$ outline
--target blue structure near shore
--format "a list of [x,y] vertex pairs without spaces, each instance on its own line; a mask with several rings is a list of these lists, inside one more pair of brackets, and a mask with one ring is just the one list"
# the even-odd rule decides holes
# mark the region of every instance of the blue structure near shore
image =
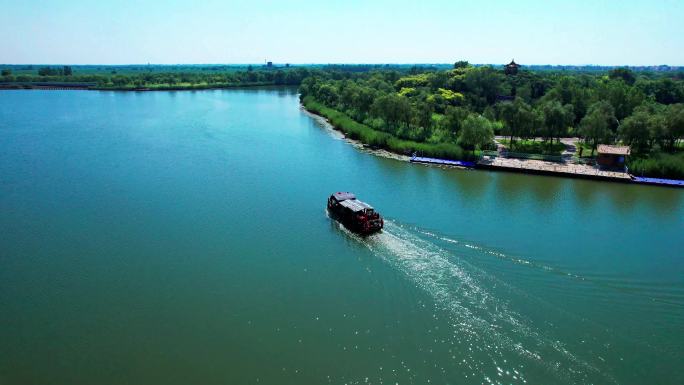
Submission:
[[[618,179],[600,178],[604,180],[612,180],[621,182],[634,183],[658,186],[678,187],[683,188],[684,186],[684,180],[665,179],[657,178],[641,177],[631,176],[631,178]],[[451,160],[425,157],[421,157],[413,155],[410,159],[410,162],[416,163],[448,166],[452,166],[470,168],[475,168],[479,166],[474,162]],[[561,174],[564,176],[592,178],[594,175],[570,174]],[[555,175],[562,175],[559,173],[552,173]],[[479,165],[483,168],[488,168],[483,165]],[[517,168],[513,171],[519,171]],[[530,172],[535,170],[526,170]],[[493,168],[497,170],[501,168]]]
[[410,158],[410,162],[419,163],[440,165],[453,166],[473,168],[477,165],[473,162],[465,161],[448,160],[433,158],[413,156]]
[[684,187],[684,180],[662,179],[658,178],[638,177],[633,177],[633,181],[637,183],[665,186]]

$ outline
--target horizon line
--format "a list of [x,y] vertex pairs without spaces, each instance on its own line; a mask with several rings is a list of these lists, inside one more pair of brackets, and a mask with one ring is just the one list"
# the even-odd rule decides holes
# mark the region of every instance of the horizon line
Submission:
[[[251,66],[249,65],[266,66],[265,62],[223,63],[218,62],[210,63],[149,63],[122,63],[118,64],[108,63],[0,63],[0,66],[19,66],[23,65],[40,66],[53,66],[60,65],[83,66],[188,66]],[[274,66],[278,65],[303,66],[345,65],[437,65],[439,66],[452,65],[457,62],[326,62],[271,62]],[[516,63],[524,67],[541,66],[564,67],[658,67],[664,66],[678,68],[684,68],[684,64],[680,65],[668,64],[663,63],[659,64],[644,64],[640,65],[630,64],[560,64],[542,63],[526,64]],[[492,66],[505,65],[508,63],[472,63],[468,63],[475,66]]]

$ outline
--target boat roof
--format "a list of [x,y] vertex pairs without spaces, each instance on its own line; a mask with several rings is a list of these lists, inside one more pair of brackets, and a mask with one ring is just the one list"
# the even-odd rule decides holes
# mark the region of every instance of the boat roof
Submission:
[[356,199],[355,195],[353,193],[349,192],[335,192],[333,195],[335,199],[339,202],[341,202],[347,200],[352,200]]
[[341,205],[349,209],[354,212],[359,212],[368,209],[372,210],[374,208],[364,202],[354,199],[348,199],[350,200],[345,200],[340,202],[340,206]]
[[606,154],[619,155],[630,155],[630,148],[629,146],[607,145],[603,144],[599,144],[598,147],[598,153]]

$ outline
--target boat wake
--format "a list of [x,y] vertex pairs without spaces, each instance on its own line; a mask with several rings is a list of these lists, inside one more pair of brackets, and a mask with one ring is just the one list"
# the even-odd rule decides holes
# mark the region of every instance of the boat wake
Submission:
[[[460,365],[466,365],[470,373],[478,373],[483,383],[526,383],[529,378],[528,373],[541,371],[553,375],[561,383],[587,383],[599,378],[601,383],[616,383],[615,379],[603,373],[600,369],[569,351],[562,342],[548,336],[537,328],[523,315],[510,308],[508,301],[498,297],[490,288],[503,288],[509,292],[514,292],[515,288],[507,288],[507,284],[436,244],[429,239],[433,234],[385,220],[385,229],[380,233],[367,237],[360,237],[348,232],[349,236],[353,237],[370,249],[372,253],[402,273],[431,297],[439,308],[448,314],[452,328],[450,340],[445,342],[455,347],[455,351],[467,355],[457,357]],[[471,245],[471,249],[487,253],[497,252]],[[513,261],[523,264],[531,263],[524,260]],[[445,238],[441,241],[459,242]],[[501,253],[501,258],[510,258]]]
[[680,295],[670,298],[662,298],[658,292],[650,292],[643,287],[639,287],[620,285],[615,284],[599,277],[588,277],[556,267],[535,261],[522,258],[517,256],[509,255],[497,250],[474,244],[472,242],[450,238],[433,232],[424,230],[416,227],[411,227],[410,230],[433,240],[458,247],[463,247],[487,255],[519,265],[523,265],[533,269],[541,270],[547,273],[562,276],[591,284],[604,289],[613,290],[639,297],[652,302],[656,302],[675,307],[680,308],[684,305],[684,296]]
[[487,247],[476,245],[467,241],[462,241],[447,237],[428,231],[413,227],[412,230],[430,238],[454,245],[462,246],[469,249],[475,250],[483,254],[490,255],[499,259],[506,260],[513,263],[543,270],[551,273],[565,276],[583,281],[587,281],[587,277],[582,276],[574,273],[563,271],[555,267],[543,264],[518,257],[509,255],[499,251],[487,248]]

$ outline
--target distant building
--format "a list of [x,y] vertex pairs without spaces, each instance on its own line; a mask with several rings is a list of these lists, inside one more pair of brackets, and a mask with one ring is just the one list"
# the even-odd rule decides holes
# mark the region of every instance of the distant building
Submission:
[[598,153],[596,161],[600,168],[619,169],[624,170],[626,162],[626,158],[630,155],[631,151],[629,146],[619,146],[600,144],[597,149]]
[[506,75],[515,75],[517,74],[520,67],[513,59],[510,63],[504,66],[504,71]]
[[267,68],[271,68],[273,67],[273,63],[272,61],[268,61],[266,66]]

